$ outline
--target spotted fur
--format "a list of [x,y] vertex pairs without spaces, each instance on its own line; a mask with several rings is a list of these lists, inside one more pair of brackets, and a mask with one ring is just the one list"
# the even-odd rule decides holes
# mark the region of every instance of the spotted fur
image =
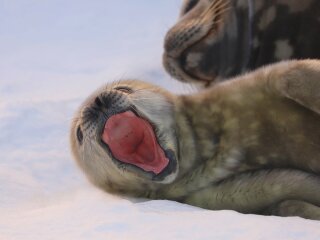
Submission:
[[289,59],[304,59],[309,58],[320,59],[320,1],[316,0],[185,0],[179,21],[169,30],[165,39],[163,63],[168,73],[175,78],[182,81],[197,83],[206,86],[257,68],[267,64]]
[[[305,60],[278,63],[216,85],[197,94],[176,96],[156,86],[139,81],[124,81],[101,88],[86,100],[77,113],[71,128],[70,138],[73,155],[80,166],[94,184],[107,191],[132,196],[156,199],[170,199],[209,209],[231,209],[244,213],[269,214],[284,216],[299,216],[320,221],[320,61]],[[157,139],[169,160],[168,167],[157,175],[118,161],[112,155],[108,148],[101,142],[101,129],[111,115],[134,108],[135,113],[153,124]]]

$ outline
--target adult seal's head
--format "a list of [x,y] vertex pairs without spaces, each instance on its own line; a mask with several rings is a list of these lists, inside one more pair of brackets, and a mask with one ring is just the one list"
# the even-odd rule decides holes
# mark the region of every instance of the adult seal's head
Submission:
[[173,101],[175,97],[164,90],[140,81],[124,81],[120,83],[114,83],[100,88],[83,103],[78,111],[72,124],[70,137],[73,155],[79,165],[94,184],[108,191],[121,193],[123,191],[137,195],[145,193],[147,189],[151,190],[159,188],[162,184],[171,182],[176,178],[178,171],[176,135],[175,130]]
[[181,12],[180,18],[174,26],[167,33],[164,44],[163,64],[169,74],[180,81],[196,83],[207,86],[265,65],[287,59],[320,58],[320,49],[319,45],[320,39],[320,23],[319,19],[320,11],[320,0],[308,0],[304,1],[298,0],[185,0]]

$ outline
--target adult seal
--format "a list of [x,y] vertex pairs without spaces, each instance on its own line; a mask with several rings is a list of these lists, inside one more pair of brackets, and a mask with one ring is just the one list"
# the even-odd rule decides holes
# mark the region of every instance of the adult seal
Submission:
[[164,43],[163,63],[168,73],[175,78],[182,81],[196,83],[206,86],[257,68],[264,65],[288,59],[304,59],[309,58],[320,59],[320,1],[316,0],[191,0],[185,0],[181,12],[181,16],[177,23],[168,31]]
[[243,213],[270,214],[282,216],[296,216],[320,220],[320,60],[303,60],[278,63],[216,85],[216,86],[191,95],[174,95],[159,87],[140,81],[122,81],[104,86],[92,94],[80,107],[72,124],[70,135],[72,152],[76,161],[91,181],[97,186],[109,192],[153,199],[170,199],[209,209],[231,209]]

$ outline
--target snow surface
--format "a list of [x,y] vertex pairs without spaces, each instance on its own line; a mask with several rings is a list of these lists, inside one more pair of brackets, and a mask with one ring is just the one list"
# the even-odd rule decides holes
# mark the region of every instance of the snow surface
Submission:
[[129,1],[122,0],[112,1],[98,1],[70,0],[42,1],[30,0],[12,1],[0,0],[0,172],[0,240],[23,239],[162,239],[273,239],[287,239],[320,240],[320,223],[295,217],[285,218],[244,215],[231,211],[210,211],[170,201],[151,201],[139,199],[125,199],[102,192],[90,185],[72,160],[68,143],[68,131],[73,113],[84,98],[96,88],[108,81],[117,80],[121,78],[139,78],[155,82],[177,92],[190,90],[190,87],[179,84],[168,77],[161,68],[162,43],[165,32],[175,21],[181,1],[174,0],[149,1],[145,0]]

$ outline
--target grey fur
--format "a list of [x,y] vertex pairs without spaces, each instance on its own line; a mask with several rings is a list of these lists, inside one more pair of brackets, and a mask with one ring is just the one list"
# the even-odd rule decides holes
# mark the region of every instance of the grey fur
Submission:
[[289,59],[304,59],[309,58],[320,59],[320,23],[319,19],[320,13],[320,1],[316,0],[191,0],[185,0],[182,9],[180,18],[174,26],[168,31],[164,43],[163,65],[171,76],[181,81],[201,84],[203,86],[208,86],[215,83],[271,63]]

